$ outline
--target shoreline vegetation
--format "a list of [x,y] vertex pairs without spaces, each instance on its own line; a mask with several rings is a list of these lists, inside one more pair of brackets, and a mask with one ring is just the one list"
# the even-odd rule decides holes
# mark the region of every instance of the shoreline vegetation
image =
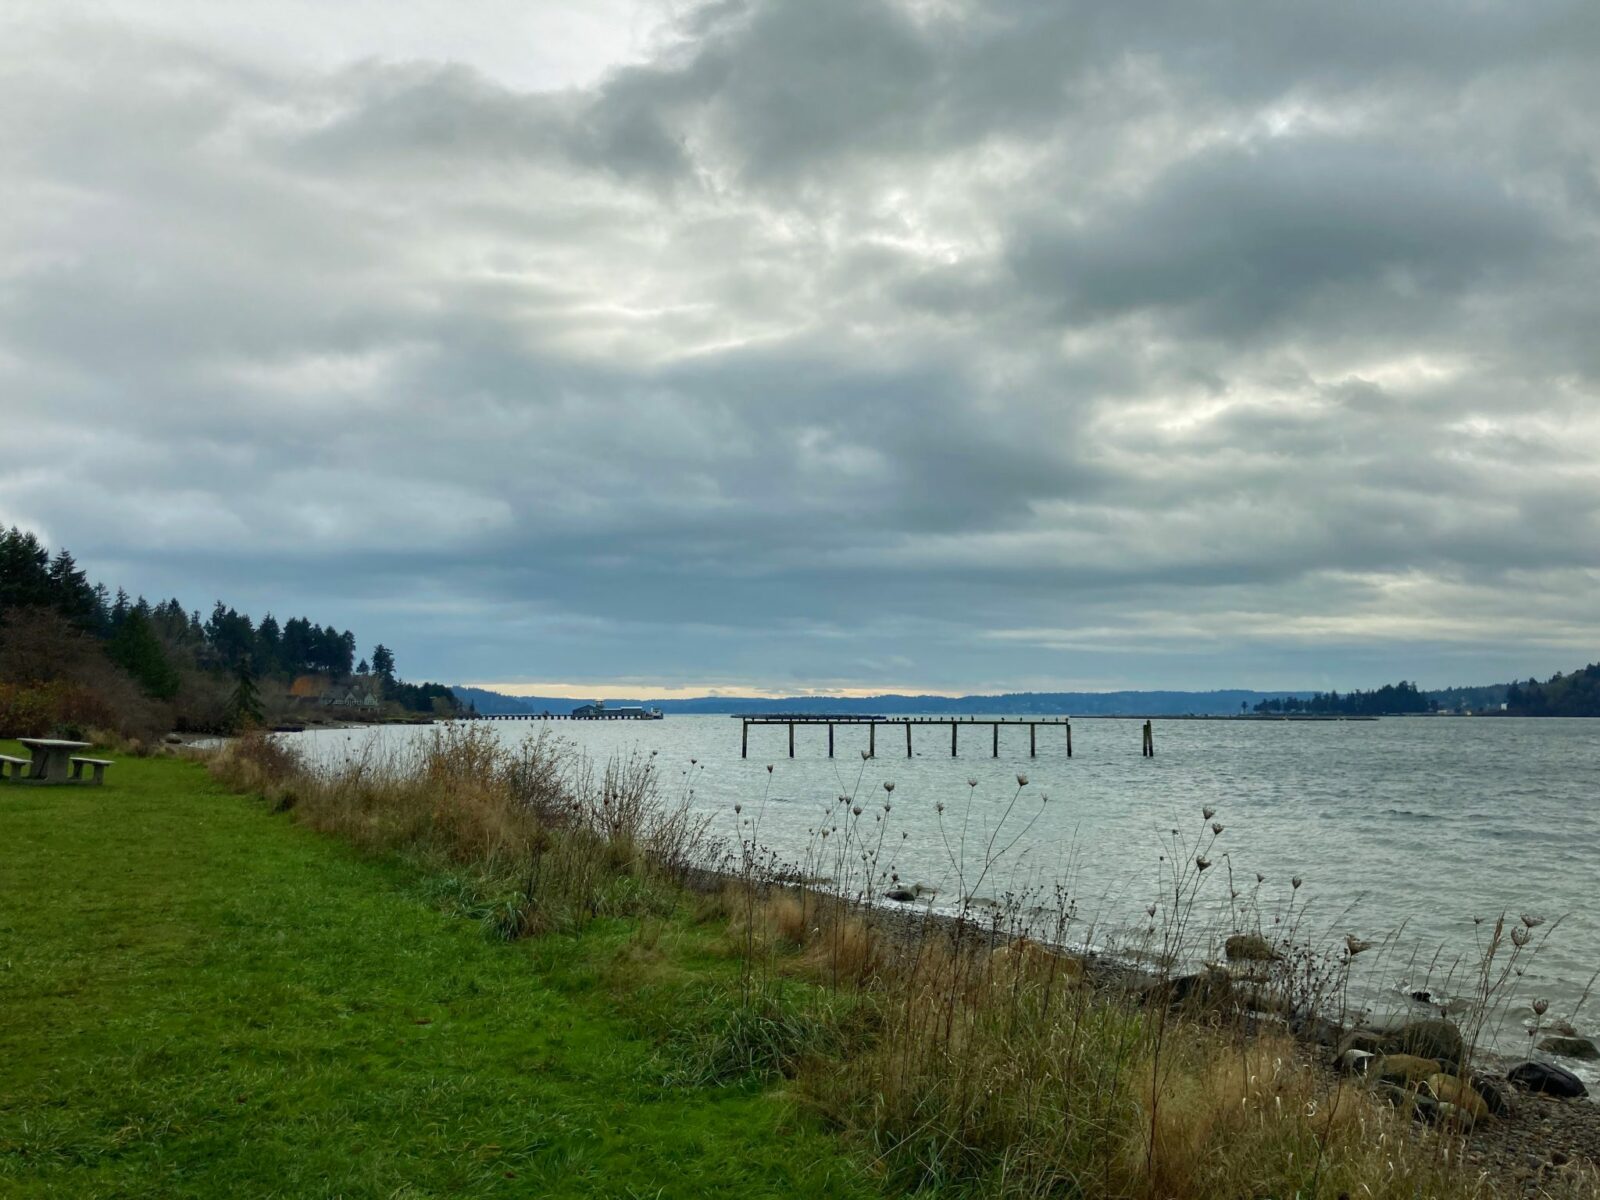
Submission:
[[129,740],[151,745],[171,732],[223,734],[261,726],[290,726],[356,720],[410,722],[457,715],[461,709],[449,687],[436,683],[409,683],[398,676],[394,652],[380,642],[359,662],[355,634],[299,617],[280,621],[269,612],[258,622],[218,599],[207,618],[174,599],[154,603],[91,582],[65,547],[52,554],[35,534],[14,527],[0,530],[0,736],[74,736],[99,728]]
[[[1343,1011],[1352,963],[1387,946],[1311,944],[1295,919],[1296,880],[1286,906],[1226,875],[1223,816],[1197,812],[1194,830],[1173,831],[1165,896],[1150,907],[1148,932],[1112,967],[1052,949],[1082,936],[1069,890],[963,907],[958,919],[882,908],[883,893],[918,894],[894,869],[893,793],[840,795],[836,814],[818,824],[804,862],[781,863],[759,841],[765,798],[752,797],[715,820],[692,810],[692,772],[638,752],[596,765],[546,733],[509,747],[479,727],[442,725],[408,749],[373,749],[315,771],[282,742],[252,733],[205,757],[210,770],[233,791],[264,796],[271,811],[429,881],[446,911],[477,921],[490,941],[534,945],[584,938],[593,929],[625,930],[621,995],[658,970],[691,987],[695,1000],[649,1028],[663,1085],[703,1094],[770,1094],[836,1132],[842,1151],[888,1194],[1143,1197],[1596,1195],[1592,1111],[1508,1086],[1476,1060],[1474,1045],[1488,1022],[1524,1019],[1521,974],[1554,928],[1529,914],[1486,928],[1480,959],[1441,984],[1473,994],[1472,1012],[1457,1023],[1443,1017],[1347,1029]],[[1010,797],[972,796],[966,812],[940,812],[940,831],[964,893],[977,898],[1038,803],[1021,775]],[[1233,890],[1227,961],[1189,970],[1194,947],[1217,938],[1196,901],[1210,886]],[[1551,1124],[1581,1127],[1572,1154],[1549,1144]],[[1554,1033],[1556,1016],[1534,1008],[1525,1017]],[[701,949],[687,970],[680,951],[685,936]]]

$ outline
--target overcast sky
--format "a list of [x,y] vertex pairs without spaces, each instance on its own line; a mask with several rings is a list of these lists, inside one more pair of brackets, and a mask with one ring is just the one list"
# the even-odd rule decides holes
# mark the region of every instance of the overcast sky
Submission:
[[1432,686],[1548,673],[1600,657],[1600,8],[1590,0],[1371,3],[836,0],[682,2],[35,0],[0,17],[0,521],[32,527],[114,586],[332,622],[396,647],[404,676],[577,691],[1368,686],[1406,676]]

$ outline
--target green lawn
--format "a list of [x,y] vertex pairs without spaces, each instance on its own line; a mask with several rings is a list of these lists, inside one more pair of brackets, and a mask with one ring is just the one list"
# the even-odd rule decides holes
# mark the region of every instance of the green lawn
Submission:
[[0,1196],[851,1196],[880,1194],[839,1141],[768,1086],[667,1087],[661,1032],[693,1015],[694,995],[730,967],[710,950],[716,935],[681,919],[645,936],[623,922],[602,923],[583,935],[508,945],[488,941],[478,923],[442,911],[438,880],[404,864],[372,862],[214,784],[200,767],[173,759],[119,760],[102,789],[0,787]]

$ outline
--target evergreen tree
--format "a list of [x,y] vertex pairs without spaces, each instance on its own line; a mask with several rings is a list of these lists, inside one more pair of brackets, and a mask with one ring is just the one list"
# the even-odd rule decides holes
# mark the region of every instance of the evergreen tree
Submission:
[[236,685],[228,703],[228,723],[231,730],[237,732],[262,725],[264,718],[264,712],[257,686],[248,661],[240,661],[235,672]]
[[178,673],[167,658],[149,617],[143,609],[135,606],[127,615],[112,637],[107,647],[108,656],[130,674],[149,695],[158,699],[170,699],[177,694],[180,684]]
[[85,573],[77,567],[72,555],[64,548],[59,550],[50,563],[48,575],[53,607],[75,625],[82,629],[93,631],[97,625],[97,602],[95,590],[88,582]]
[[51,582],[49,552],[32,532],[24,532],[14,526],[0,534],[0,614],[13,607],[46,607],[51,605],[53,597]]
[[256,629],[256,653],[255,660],[259,669],[265,674],[272,674],[281,671],[282,634],[278,623],[269,611]]

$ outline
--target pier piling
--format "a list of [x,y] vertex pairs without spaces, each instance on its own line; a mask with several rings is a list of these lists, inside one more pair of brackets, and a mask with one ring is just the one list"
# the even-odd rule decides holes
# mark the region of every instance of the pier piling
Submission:
[[1143,734],[1142,755],[1145,757],[1154,757],[1153,738],[1152,726],[1150,720],[1145,720],[1143,727]]
[[827,757],[834,758],[837,752],[835,725],[867,725],[868,732],[867,758],[877,758],[876,734],[878,725],[904,726],[907,759],[915,757],[915,737],[912,725],[950,725],[951,757],[959,757],[959,729],[962,724],[976,725],[989,724],[991,731],[991,755],[999,758],[1001,725],[1028,725],[1028,757],[1038,757],[1038,727],[1060,725],[1065,728],[1068,757],[1072,756],[1072,737],[1069,721],[1065,718],[986,718],[971,716],[954,716],[894,717],[828,713],[816,714],[782,712],[766,714],[734,714],[741,721],[740,758],[749,759],[750,726],[787,726],[789,758],[797,757],[795,727],[799,725],[827,725]]

